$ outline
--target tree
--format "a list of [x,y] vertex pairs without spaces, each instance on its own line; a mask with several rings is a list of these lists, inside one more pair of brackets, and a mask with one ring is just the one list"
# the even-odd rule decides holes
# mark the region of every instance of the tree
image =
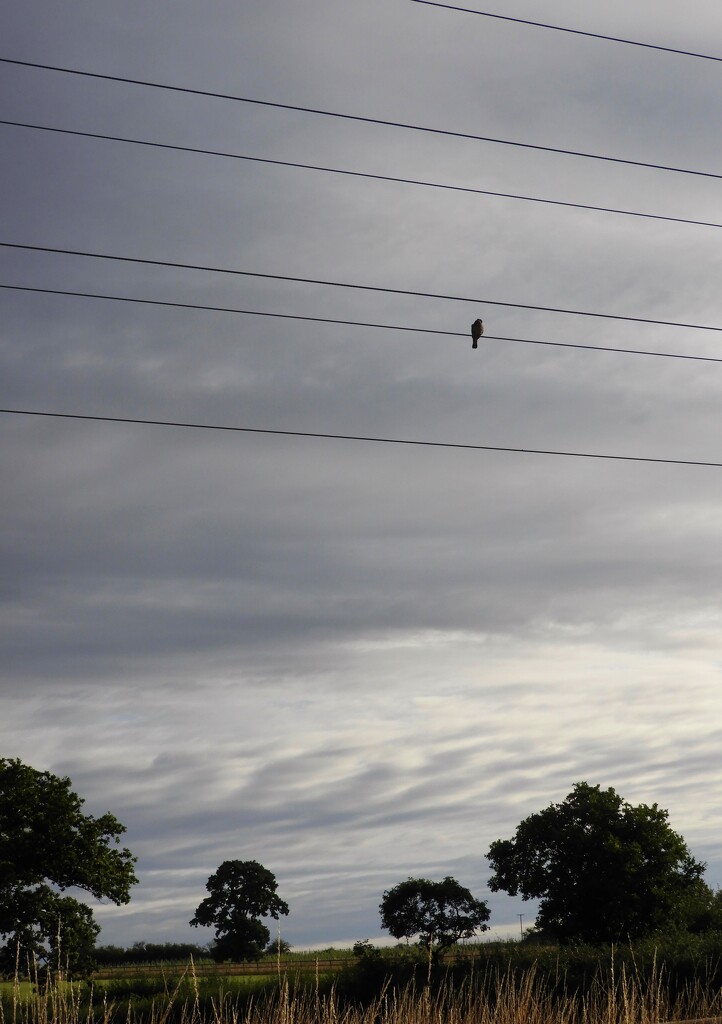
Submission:
[[210,894],[200,904],[190,922],[191,926],[215,926],[216,938],[210,953],[216,962],[251,960],[258,960],[269,942],[270,930],[257,918],[269,916],[276,919],[289,913],[288,905],[276,895],[277,883],[274,875],[257,861],[224,861],[214,874],[209,877],[206,887]]
[[291,944],[286,940],[281,938],[280,940],[278,939],[271,939],[265,950],[265,954],[268,955],[277,956],[280,952],[280,955],[285,955],[291,952],[292,948]]
[[126,830],[111,813],[98,818],[82,813],[83,800],[71,790],[71,780],[31,768],[19,760],[1,758],[0,763],[0,935],[6,942],[0,950],[0,970],[12,970],[19,952],[21,970],[31,958],[43,965],[53,964],[79,973],[92,965],[92,953],[99,930],[90,908],[76,899],[58,894],[71,887],[81,888],[98,899],[108,899],[117,904],[129,902],[131,886],[137,882],[133,867],[135,860],[128,849],[118,849],[119,838]]
[[687,914],[686,927],[689,932],[696,933],[711,931],[722,931],[722,889],[714,891],[708,886],[701,882],[700,892],[694,895],[690,903]]
[[486,903],[475,899],[470,892],[452,877],[447,876],[440,882],[419,878],[411,878],[384,892],[380,908],[382,926],[396,938],[409,938],[419,934],[421,944],[430,950],[434,949],[437,956],[446,948],[452,945],[462,938],[470,938],[478,931],[486,930],[490,913]]
[[192,956],[197,961],[208,957],[208,948],[196,944],[172,942],[160,943],[151,943],[143,941],[137,941],[127,948],[110,945],[96,947],[94,951],[94,959],[96,963],[102,966],[125,964],[164,963],[187,963]]
[[639,938],[669,925],[683,925],[706,887],[702,879],[705,865],[693,859],[683,838],[668,825],[668,813],[656,804],[631,806],[613,790],[578,782],[563,802],[553,805],[521,821],[512,840],[498,840],[491,845],[488,857],[494,873],[489,881],[490,890],[522,895],[522,899],[541,899],[536,926],[562,942],[579,941],[597,943]]

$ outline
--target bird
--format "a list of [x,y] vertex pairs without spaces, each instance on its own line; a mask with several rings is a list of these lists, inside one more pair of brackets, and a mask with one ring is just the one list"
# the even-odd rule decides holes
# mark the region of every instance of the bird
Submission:
[[477,319],[471,326],[471,334],[473,341],[472,348],[477,349],[478,341],[484,331],[483,323],[481,319]]

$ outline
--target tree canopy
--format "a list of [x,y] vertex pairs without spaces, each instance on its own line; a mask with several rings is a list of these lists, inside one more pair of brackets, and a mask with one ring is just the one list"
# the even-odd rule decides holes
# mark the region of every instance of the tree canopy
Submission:
[[258,919],[264,917],[278,918],[289,913],[288,905],[276,895],[277,883],[274,874],[256,861],[224,861],[214,874],[209,877],[206,887],[210,895],[201,902],[190,922],[192,926],[215,926],[216,938],[210,953],[217,962],[231,960],[238,961],[259,959],[268,945],[270,934],[269,929]]
[[707,902],[711,892],[702,880],[705,865],[693,859],[683,838],[669,827],[668,813],[656,804],[631,806],[613,790],[578,782],[565,800],[529,816],[519,824],[512,839],[493,842],[487,855],[494,873],[489,881],[489,889],[540,901],[536,926],[561,941],[610,942],[643,937],[671,924],[683,925],[693,909]]
[[0,763],[0,934],[6,942],[0,953],[2,967],[14,964],[19,947],[22,967],[28,956],[47,964],[61,956],[61,965],[77,971],[88,967],[99,928],[89,907],[74,898],[58,894],[71,887],[81,888],[98,899],[107,899],[117,904],[129,902],[131,886],[137,882],[134,870],[135,859],[127,848],[119,849],[120,838],[126,828],[109,812],[98,818],[82,813],[83,800],[71,790],[71,780],[33,769],[19,760],[1,758]]
[[396,938],[410,938],[419,934],[421,943],[428,948],[436,947],[437,953],[463,938],[470,938],[478,931],[486,930],[490,913],[486,903],[475,899],[469,890],[452,877],[446,876],[441,883],[422,878],[409,878],[383,894],[380,910],[382,926]]

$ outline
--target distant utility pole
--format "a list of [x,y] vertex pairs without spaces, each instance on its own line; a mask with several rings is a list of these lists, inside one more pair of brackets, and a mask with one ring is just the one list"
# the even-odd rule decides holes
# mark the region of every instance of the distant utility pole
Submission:
[[520,940],[523,941],[523,925],[522,927],[523,914],[518,914],[518,915],[520,922]]

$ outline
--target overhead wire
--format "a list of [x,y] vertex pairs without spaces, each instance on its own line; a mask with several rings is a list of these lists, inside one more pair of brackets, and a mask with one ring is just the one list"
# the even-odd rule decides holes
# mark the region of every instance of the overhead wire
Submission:
[[236,426],[232,425],[129,417],[68,413],[12,408],[0,408],[0,414],[34,417],[178,428],[190,428],[200,430],[327,440],[337,440],[420,447],[554,456],[572,458],[717,468],[722,468],[722,462],[658,457],[639,456],[516,447],[455,442],[433,441],[391,437]]
[[722,62],[722,57],[708,54],[676,48],[615,36],[516,17],[453,5],[435,0],[412,0],[412,2],[449,10],[477,15],[488,18],[581,36],[595,39],[619,43],[652,50],[714,62]]
[[722,180],[722,173],[642,161],[566,148],[549,146],[409,123],[262,99],[120,76],[55,65],[27,61],[0,56],[0,63],[150,88],[203,97],[212,98],[328,117],[350,121],[404,129],[417,132],[513,147],[534,151],[674,173]]
[[[469,331],[463,332],[396,324],[390,324],[283,313],[262,310],[126,296],[0,283],[0,289],[13,291],[88,299],[103,300],[191,310],[238,314],[346,326],[363,327],[398,332],[422,333],[441,336],[469,338]],[[634,355],[669,358],[716,363],[722,363],[722,357],[606,346],[495,335],[486,333],[483,337],[485,342],[496,341]]]
[[255,156],[233,152],[186,146],[101,133],[69,129],[4,119],[0,119],[1,125],[71,136],[185,153],[209,156],[296,169],[301,169],[386,182],[413,185],[477,195],[523,201],[594,212],[628,216],[672,223],[722,229],[722,223],[646,212],[524,195],[396,176]]
[[0,247],[28,251],[81,257],[109,261],[213,273],[348,289],[482,305],[491,305],[506,308],[530,310],[676,328],[722,332],[722,326],[653,319],[626,315],[505,301],[476,296],[472,297],[338,281],[244,270],[210,265],[185,263],[64,248],[35,245],[0,240]]
[[[6,408],[0,410],[3,414],[260,434],[484,451],[493,451],[581,458],[722,468],[722,462],[524,448],[305,431],[296,431],[193,422],[104,416]],[[0,62],[34,68],[173,91],[437,134],[679,173],[722,179],[722,174],[494,138],[250,98],[0,57]],[[141,264],[246,276],[362,290],[585,316],[702,330],[722,331],[720,327],[508,302],[247,271],[234,269],[119,256],[102,253],[0,242],[3,247]],[[206,154],[400,182],[553,204],[714,227],[722,226],[714,223],[560,202],[421,181],[246,156],[111,136],[4,121],[15,126],[176,150]],[[462,333],[320,318],[144,299],[0,284],[8,289],[187,308],[204,309],[392,329],[458,336]],[[499,338],[505,340],[626,352],[643,355],[658,355],[718,362],[722,360],[709,357],[538,341],[529,339]],[[548,28],[557,27],[536,23],[529,23]]]

